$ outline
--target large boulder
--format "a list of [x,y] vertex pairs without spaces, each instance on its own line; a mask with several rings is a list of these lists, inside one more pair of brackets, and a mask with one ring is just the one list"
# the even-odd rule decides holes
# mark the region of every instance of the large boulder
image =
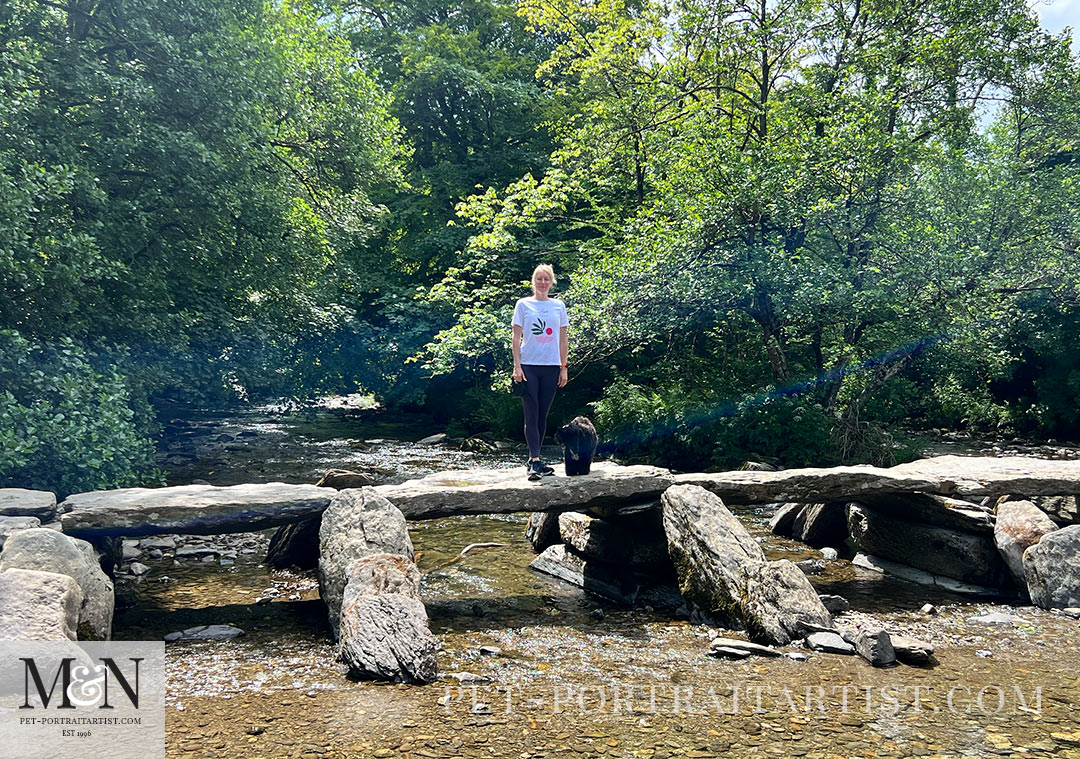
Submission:
[[874,555],[968,583],[992,587],[1011,586],[1011,576],[990,536],[900,519],[859,503],[849,503],[848,508],[848,527],[851,539],[860,549]]
[[998,505],[994,533],[995,544],[1009,569],[1018,587],[1027,593],[1027,582],[1023,566],[1023,555],[1026,550],[1040,541],[1045,535],[1058,529],[1057,524],[1031,501],[1006,501]]
[[16,531],[41,527],[41,523],[38,517],[22,516],[0,516],[0,550],[9,536]]
[[701,617],[730,625],[741,621],[740,606],[744,584],[743,568],[749,565],[765,564],[765,556],[758,543],[724,505],[719,497],[696,485],[677,485],[666,490],[661,497],[664,529],[668,543],[669,554],[677,574],[680,590],[692,612]]
[[597,518],[575,512],[560,513],[558,520],[560,537],[565,544],[584,557],[632,567],[646,571],[652,570],[662,574],[671,567],[659,508],[629,517]]
[[0,488],[0,516],[29,516],[36,517],[43,522],[51,521],[57,513],[57,503],[55,495],[50,492],[13,488]]
[[636,602],[641,588],[641,583],[638,577],[622,568],[596,559],[588,559],[577,554],[562,544],[555,544],[547,548],[530,563],[530,568],[557,578],[597,595],[628,605]]
[[76,581],[82,592],[77,631],[80,640],[107,640],[111,638],[111,628],[115,601],[113,583],[102,570],[94,550],[90,544],[46,527],[17,531],[8,538],[0,555],[0,572],[12,568],[53,572],[70,576]]
[[346,569],[346,593],[356,596],[372,595],[397,594],[419,599],[420,591],[421,573],[411,558],[396,554],[379,553],[369,555],[351,562]]
[[1035,496],[1030,499],[1036,506],[1046,513],[1058,523],[1066,525],[1077,523],[1080,519],[1078,512],[1078,497],[1074,495],[1060,495],[1056,496]]
[[896,519],[947,528],[987,536],[993,534],[993,519],[992,510],[974,502],[936,494],[905,493],[859,497],[859,501],[866,506]]
[[319,538],[321,523],[321,515],[279,527],[271,538],[264,564],[272,567],[279,568],[295,567],[302,570],[314,569],[318,564],[319,554]]
[[559,515],[551,512],[532,512],[528,519],[525,532],[526,538],[535,552],[542,552],[550,546],[558,543],[560,539],[559,530]]
[[372,554],[385,553],[404,556],[412,560],[414,551],[403,515],[393,504],[370,488],[341,490],[336,494],[323,514],[320,529],[320,547],[318,570],[321,596],[327,605],[330,623],[336,638],[342,599],[347,580],[346,570],[351,562]]
[[671,488],[662,495],[663,519],[670,555],[676,571],[681,592],[692,612],[708,621],[717,621],[728,625],[742,624],[755,642],[769,644],[786,644],[812,630],[832,627],[832,619],[801,570],[789,561],[767,562],[759,544],[727,509],[720,498],[698,486],[684,485]]
[[846,505],[838,500],[822,503],[808,504],[796,514],[791,527],[791,537],[815,547],[820,547],[843,544],[847,536],[847,528]]
[[346,569],[347,581],[342,602],[337,653],[339,660],[347,664],[352,677],[426,683],[436,680],[438,643],[430,631],[426,611],[419,599],[420,573],[411,559],[400,555],[374,554],[352,561]]
[[772,533],[784,537],[793,537],[793,530],[795,521],[798,516],[806,506],[806,504],[800,503],[786,503],[779,506],[777,510],[771,518],[769,524],[769,528]]
[[58,573],[11,568],[0,572],[0,640],[76,640],[80,608],[83,601],[83,594],[77,582],[70,576]]
[[1080,525],[1072,525],[1044,535],[1038,543],[1030,547],[1024,552],[1022,562],[1028,589],[1032,602],[1037,606],[1047,609],[1056,608],[1067,608],[1080,606]]
[[741,616],[750,637],[756,641],[784,645],[815,630],[833,627],[832,618],[803,572],[788,559],[745,566],[743,570],[745,581],[741,606]]
[[399,594],[355,596],[348,592],[342,606],[340,636],[337,652],[338,658],[349,666],[350,674],[355,677],[424,683],[433,682],[437,677],[436,655],[439,645],[430,632],[425,607],[418,599]]

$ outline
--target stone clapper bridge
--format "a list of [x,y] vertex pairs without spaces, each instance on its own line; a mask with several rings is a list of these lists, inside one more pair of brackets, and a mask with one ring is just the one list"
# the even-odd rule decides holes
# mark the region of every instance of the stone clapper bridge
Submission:
[[[357,676],[428,682],[436,678],[434,644],[418,594],[419,581],[404,521],[456,515],[533,512],[529,536],[537,550],[573,540],[559,534],[558,513],[582,511],[601,522],[633,517],[663,502],[662,522],[679,586],[692,612],[740,624],[759,642],[783,644],[832,622],[805,577],[788,562],[768,562],[724,507],[724,503],[856,504],[865,511],[880,510],[887,519],[911,525],[927,523],[927,502],[900,498],[928,499],[943,518],[930,519],[936,530],[993,541],[992,509],[987,499],[1074,496],[1080,492],[1080,461],[1054,461],[1021,457],[997,458],[942,456],[889,468],[861,466],[793,470],[676,474],[650,466],[622,466],[599,461],[588,476],[547,478],[538,484],[526,481],[517,469],[450,471],[402,483],[337,491],[325,487],[276,483],[227,486],[193,485],[148,489],[136,488],[75,494],[58,506],[63,533],[104,547],[118,538],[168,534],[218,534],[253,531],[316,519],[329,509],[337,512],[328,541],[327,519],[320,544],[320,587],[339,641],[339,654]],[[590,588],[588,562],[579,556],[578,563],[544,571],[572,580],[591,590],[625,601],[625,588],[606,593],[603,581]],[[982,592],[963,572],[932,574],[922,571],[934,582]],[[373,524],[384,530],[404,532],[404,548],[400,540],[371,540]],[[349,614],[383,629],[345,640],[364,625],[347,624]],[[1008,574],[993,568],[998,587],[1009,587]],[[947,534],[940,545],[943,551],[955,550]],[[908,564],[920,565],[907,543]],[[890,567],[889,556],[875,563]]]

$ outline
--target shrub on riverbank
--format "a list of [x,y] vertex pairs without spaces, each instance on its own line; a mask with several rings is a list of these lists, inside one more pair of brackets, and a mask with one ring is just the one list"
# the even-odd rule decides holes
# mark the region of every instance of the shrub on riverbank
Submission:
[[53,491],[61,498],[72,492],[117,487],[161,484],[161,478],[154,464],[154,446],[149,436],[150,410],[133,394],[114,364],[97,357],[66,338],[51,344],[29,340],[12,331],[0,331],[0,428],[0,487],[20,487]]

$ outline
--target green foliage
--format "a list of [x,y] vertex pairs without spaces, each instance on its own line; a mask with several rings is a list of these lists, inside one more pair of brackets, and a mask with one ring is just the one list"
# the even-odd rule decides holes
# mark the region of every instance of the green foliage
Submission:
[[[334,300],[349,272],[341,253],[369,236],[380,213],[368,190],[398,182],[399,139],[384,96],[371,78],[358,70],[346,40],[306,2],[269,3],[253,0],[170,2],[115,2],[89,9],[19,1],[0,5],[0,99],[5,127],[0,134],[3,209],[0,213],[0,326],[41,337],[93,338],[131,347],[136,364],[158,364],[159,391],[236,396],[238,381],[281,385],[281,371],[294,373],[293,385],[311,385],[317,378],[296,374],[287,361],[305,336],[343,318]],[[258,342],[270,360],[238,365],[237,344]]]
[[94,365],[94,358],[67,338],[49,344],[26,340],[13,331],[0,331],[0,466],[0,487],[14,486],[51,491],[62,497],[74,492],[117,487],[163,484],[153,461],[153,445],[146,435],[147,429],[139,427],[132,395],[114,364]]
[[762,395],[743,397],[732,403],[686,393],[681,386],[667,386],[651,389],[618,379],[594,405],[596,425],[601,429],[605,447],[626,458],[649,460],[684,471],[736,468],[745,461],[763,457],[788,466],[822,465],[835,462],[831,430],[834,422],[821,406],[767,387]]
[[[664,431],[647,449],[674,446],[680,456],[704,462],[708,447],[758,451],[789,461],[889,461],[899,454],[890,429],[900,422],[985,424],[1021,415],[1043,430],[1079,430],[1066,410],[1073,388],[1067,353],[1077,333],[1064,329],[1020,352],[1008,336],[1027,293],[1044,293],[1035,311],[1062,325],[1080,297],[1080,269],[1073,260],[1079,233],[1080,68],[1064,41],[1045,34],[1020,0],[972,0],[910,4],[767,4],[681,3],[674,13],[656,3],[548,1],[522,5],[532,26],[560,42],[540,70],[550,89],[585,92],[589,101],[562,129],[548,172],[473,195],[459,209],[474,231],[459,276],[438,295],[470,316],[432,342],[430,365],[442,372],[462,368],[484,341],[467,325],[501,304],[516,266],[548,254],[567,272],[572,364],[614,364],[630,385],[607,389],[597,412],[639,439]],[[998,350],[1022,357],[1021,365],[1044,365],[1048,375],[1002,393],[977,391]],[[771,399],[736,403],[739,430],[718,421],[692,423],[699,410],[742,397]],[[964,356],[961,383],[936,370],[926,354]],[[989,130],[984,113],[1008,92]],[[711,376],[720,376],[719,388],[704,389]],[[664,365],[682,367],[677,381]]]

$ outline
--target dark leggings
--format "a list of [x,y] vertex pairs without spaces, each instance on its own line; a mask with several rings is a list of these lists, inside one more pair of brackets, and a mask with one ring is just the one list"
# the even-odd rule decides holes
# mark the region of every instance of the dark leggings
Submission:
[[524,384],[526,393],[522,398],[524,414],[524,431],[530,458],[539,458],[542,441],[546,432],[546,421],[555,393],[561,367],[552,365],[521,365],[526,380]]

